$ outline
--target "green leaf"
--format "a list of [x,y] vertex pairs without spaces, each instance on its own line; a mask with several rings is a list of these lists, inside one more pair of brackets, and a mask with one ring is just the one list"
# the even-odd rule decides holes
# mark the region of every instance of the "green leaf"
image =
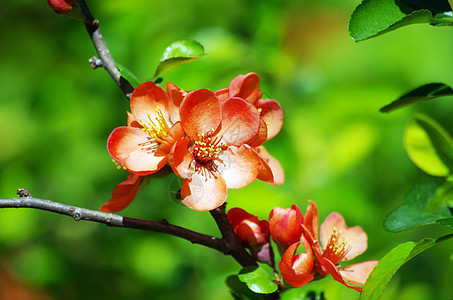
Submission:
[[430,209],[431,203],[436,196],[437,189],[447,182],[440,179],[428,179],[418,183],[417,183],[404,199],[403,204],[389,214],[384,222],[384,226],[388,231],[397,232],[417,226],[432,224],[436,224],[439,219],[451,217],[452,215],[446,205],[435,210]]
[[395,247],[382,258],[370,274],[365,284],[359,299],[363,300],[368,299],[379,299],[385,287],[399,268],[405,263],[417,255],[443,241],[453,237],[453,233],[436,239],[428,238],[422,240],[417,243],[415,242],[406,242]]
[[421,114],[417,114],[409,121],[404,134],[404,145],[407,152],[412,161],[421,169],[426,173],[430,175],[443,177],[447,176],[453,172],[453,143],[451,138],[442,126],[432,119],[427,116]]
[[408,5],[397,0],[364,0],[356,9],[350,18],[349,27],[350,36],[357,42],[388,32],[407,25],[419,23],[424,23],[450,25],[453,21],[451,14],[440,13],[433,16],[432,12],[427,9],[415,9]]
[[287,290],[281,293],[280,296],[281,300],[323,300],[327,299],[325,298],[323,290],[321,286],[317,286],[312,284],[310,285],[303,286],[299,288],[290,288]]
[[250,266],[244,267],[240,272],[238,276],[239,280],[245,283],[250,290],[256,293],[265,294],[269,294],[277,291],[278,287],[274,280],[274,275],[272,269],[267,265],[263,265],[259,267]]
[[244,300],[248,299],[257,300],[262,300],[263,298],[262,294],[258,294],[251,291],[247,286],[247,285],[239,280],[238,275],[232,275],[227,277],[226,282],[227,286],[230,288],[230,292],[234,298],[234,299],[239,300]]
[[179,65],[189,63],[205,55],[205,51],[203,46],[198,42],[194,40],[182,40],[173,43],[166,48],[161,58],[158,66],[154,75],[154,79],[155,78],[165,71],[166,71]]
[[390,112],[408,105],[419,102],[434,99],[440,97],[453,95],[453,89],[449,86],[445,84],[441,83],[430,83],[417,88],[406,94],[405,94],[398,99],[380,109],[380,112]]
[[126,79],[131,85],[134,89],[135,88],[139,85],[140,85],[140,82],[135,75],[122,65],[117,63],[117,67],[122,77]]

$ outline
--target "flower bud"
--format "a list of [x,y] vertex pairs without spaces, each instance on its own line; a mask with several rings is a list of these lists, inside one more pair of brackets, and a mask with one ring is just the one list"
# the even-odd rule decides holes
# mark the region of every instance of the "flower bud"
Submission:
[[230,222],[233,227],[236,234],[239,238],[252,252],[261,261],[265,261],[268,259],[269,245],[269,223],[265,220],[260,220],[255,216],[246,212],[245,210],[238,208],[233,208],[228,211],[228,217]]
[[87,20],[82,13],[77,1],[73,0],[47,0],[49,7],[53,9],[55,13],[67,15],[69,17],[80,20],[84,22],[88,21]]
[[270,233],[273,239],[278,246],[280,253],[282,253],[291,245],[295,243],[300,241],[302,233],[303,216],[298,206],[293,204],[290,209],[285,209],[278,207],[274,208],[271,212],[269,218]]

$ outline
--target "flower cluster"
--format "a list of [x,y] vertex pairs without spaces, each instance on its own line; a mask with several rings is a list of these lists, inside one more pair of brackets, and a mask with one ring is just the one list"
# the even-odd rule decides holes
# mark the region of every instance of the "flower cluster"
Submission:
[[[300,287],[313,280],[315,275],[324,276],[331,274],[335,280],[350,288],[361,292],[363,285],[378,261],[368,261],[341,267],[338,262],[350,260],[363,253],[367,248],[367,235],[360,226],[348,228],[342,215],[335,212],[330,214],[321,225],[318,238],[318,214],[316,204],[311,201],[304,217],[297,204],[288,209],[277,207],[272,210],[269,217],[269,221],[258,221],[258,218],[240,209],[234,208],[227,213],[235,232],[247,248],[251,249],[252,254],[262,261],[258,255],[263,256],[263,250],[257,251],[257,244],[269,250],[269,232],[282,256],[279,267],[282,276],[292,287]],[[295,255],[301,243],[306,251]]]
[[262,92],[259,88],[260,82],[258,75],[254,73],[240,75],[233,79],[228,88],[214,92],[204,89],[186,92],[171,83],[167,83],[166,91],[152,82],[146,82],[137,87],[132,94],[130,103],[131,111],[128,115],[127,125],[114,129],[107,141],[108,150],[113,159],[121,166],[131,173],[128,179],[117,186],[110,201],[103,205],[101,210],[108,212],[115,212],[125,208],[134,198],[143,181],[143,177],[158,172],[168,163],[175,174],[183,179],[181,190],[182,203],[195,210],[204,211],[215,209],[225,202],[228,189],[238,189],[246,186],[257,179],[277,185],[282,184],[284,180],[283,170],[279,162],[266,151],[262,144],[276,135],[282,127],[283,113],[277,101],[269,99],[262,99]]

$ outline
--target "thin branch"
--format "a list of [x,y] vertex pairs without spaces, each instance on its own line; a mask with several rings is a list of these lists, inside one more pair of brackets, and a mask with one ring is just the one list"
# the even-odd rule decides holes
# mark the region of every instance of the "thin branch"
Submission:
[[72,217],[76,221],[82,220],[102,223],[112,227],[117,227],[137,229],[164,233],[185,239],[195,244],[198,244],[226,253],[226,246],[223,240],[196,232],[177,226],[170,224],[165,220],[158,222],[129,218],[114,214],[77,207],[42,199],[35,198],[26,191],[24,194],[23,190],[18,192],[23,197],[19,198],[14,198],[0,199],[0,208],[31,208],[43,210]]
[[116,63],[107,46],[104,40],[103,36],[99,27],[99,20],[94,19],[84,0],[76,0],[81,8],[82,12],[87,20],[85,24],[88,33],[96,50],[100,60],[102,61],[102,65],[108,72],[113,79],[120,88],[125,96],[126,96],[129,100],[134,89],[128,81],[123,77],[121,75],[117,67]]

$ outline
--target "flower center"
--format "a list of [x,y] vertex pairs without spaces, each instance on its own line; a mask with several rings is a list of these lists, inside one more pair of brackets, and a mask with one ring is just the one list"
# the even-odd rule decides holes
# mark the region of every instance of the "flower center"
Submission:
[[140,144],[145,150],[149,150],[157,148],[165,139],[170,128],[170,127],[163,115],[161,110],[158,106],[156,110],[158,116],[153,119],[150,114],[147,114],[148,118],[148,122],[144,122],[139,118],[138,121],[142,127],[142,130],[152,139],[147,142]]
[[323,253],[323,256],[328,259],[334,264],[336,264],[345,257],[347,253],[351,250],[352,246],[348,242],[341,234],[341,231],[337,231],[337,229],[333,227],[333,231],[329,239],[325,249]]
[[198,136],[198,140],[194,142],[192,150],[193,157],[198,164],[206,164],[214,160],[218,159],[218,157],[222,152],[225,145],[224,143],[221,143],[221,138],[217,136],[213,138],[213,130],[209,130],[207,134],[204,135],[200,134]]

